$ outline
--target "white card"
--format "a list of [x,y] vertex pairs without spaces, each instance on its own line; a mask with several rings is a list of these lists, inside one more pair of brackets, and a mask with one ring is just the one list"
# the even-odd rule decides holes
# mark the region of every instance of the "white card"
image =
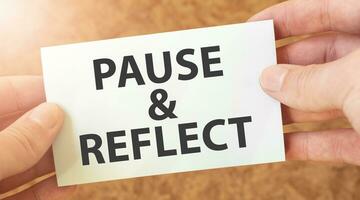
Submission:
[[259,76],[265,67],[276,64],[276,56],[273,21],[263,21],[250,23],[229,25],[123,38],[43,48],[41,52],[47,101],[56,103],[62,107],[66,114],[65,122],[61,132],[53,146],[58,182],[60,186],[179,172],[283,161],[285,160],[280,104],[263,92],[259,84]]

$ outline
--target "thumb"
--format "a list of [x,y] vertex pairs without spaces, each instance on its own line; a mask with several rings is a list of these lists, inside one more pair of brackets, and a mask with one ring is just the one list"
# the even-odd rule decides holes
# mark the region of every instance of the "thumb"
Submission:
[[[299,110],[317,112],[333,109],[337,109],[342,110],[354,126],[353,120],[359,118],[360,113],[359,98],[360,97],[358,88],[360,88],[360,81],[358,77],[360,70],[358,66],[360,63],[360,51],[355,52],[334,62],[323,64],[306,66],[286,65],[278,65],[270,67],[264,70],[261,76],[260,81],[262,87],[266,93],[288,106]],[[360,125],[356,130],[360,132]],[[352,99],[357,101],[349,100]]]
[[62,111],[56,104],[44,103],[28,112],[9,127],[0,133],[0,181],[6,178],[24,171],[36,164],[49,148],[60,129],[62,125],[64,116]]

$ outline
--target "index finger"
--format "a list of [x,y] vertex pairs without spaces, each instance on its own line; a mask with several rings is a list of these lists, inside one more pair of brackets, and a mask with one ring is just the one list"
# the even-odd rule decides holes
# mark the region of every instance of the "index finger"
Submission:
[[356,0],[344,0],[340,1],[336,0],[291,0],[279,4],[264,10],[249,19],[249,21],[257,21],[261,20],[274,19],[277,39],[281,39],[287,37],[322,32],[332,31],[345,32],[353,34],[357,34],[360,33],[360,24],[356,22],[360,21],[360,1]]
[[0,77],[0,122],[14,115],[23,113],[45,101],[45,97],[44,93],[42,77],[38,76],[10,76],[6,77]]

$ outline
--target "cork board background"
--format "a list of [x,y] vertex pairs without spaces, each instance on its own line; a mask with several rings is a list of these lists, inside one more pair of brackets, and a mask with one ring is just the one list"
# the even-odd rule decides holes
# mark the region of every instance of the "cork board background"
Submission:
[[[0,0],[0,75],[33,74],[41,74],[39,48],[45,46],[126,36],[201,27],[243,22],[249,17],[262,9],[281,1],[281,0],[139,0],[35,0],[30,1],[20,0]],[[292,199],[296,200],[309,199],[327,200],[336,199],[360,199],[360,167],[341,164],[306,162],[286,162],[282,163],[184,173],[141,178],[84,185],[80,186],[76,194],[69,200],[89,200],[144,199],[148,200],[187,199],[204,199],[208,200],[235,199]],[[334,122],[324,126],[332,126],[343,122]],[[302,128],[295,125],[293,128]]]

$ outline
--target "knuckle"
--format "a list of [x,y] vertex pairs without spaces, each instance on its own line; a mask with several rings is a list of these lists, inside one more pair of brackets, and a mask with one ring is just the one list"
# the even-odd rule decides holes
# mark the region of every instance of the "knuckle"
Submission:
[[352,130],[346,130],[345,129],[344,134],[347,134],[348,140],[348,142],[343,142],[343,150],[342,154],[344,162],[352,164],[360,165],[360,139],[358,133],[357,133]]
[[338,118],[343,117],[343,112],[340,110],[338,110],[334,109],[336,110],[331,110],[327,111],[327,115],[329,116],[329,119],[334,119]]
[[289,78],[293,78],[295,86],[293,87],[297,88],[294,90],[295,96],[293,97],[299,100],[295,102],[297,102],[301,103],[306,96],[307,100],[312,102],[313,98],[312,92],[314,84],[315,79],[315,75],[317,72],[317,68],[314,66],[310,66],[298,70],[292,75],[295,77],[291,77]]
[[322,7],[322,11],[320,13],[320,19],[321,25],[325,28],[323,29],[328,29],[332,30],[333,29],[332,24],[332,20],[331,13],[332,13],[330,9],[332,8],[330,7],[332,2],[331,0],[322,0],[322,4],[321,2]]
[[292,35],[291,30],[291,24],[289,24],[293,21],[290,20],[291,15],[289,14],[290,10],[289,3],[285,3],[284,6],[284,13],[283,20],[280,20],[281,24],[280,24],[283,28],[284,26],[285,34],[286,36],[290,36]]
[[332,149],[332,154],[334,154],[329,156],[329,160],[331,160],[331,157],[334,156],[335,160],[341,162],[345,162],[344,151],[344,144],[342,140],[340,139],[334,139],[336,140],[332,140],[332,142],[330,144],[330,149]]
[[310,137],[309,133],[304,133],[305,138],[303,143],[302,150],[304,156],[304,160],[310,160],[310,147],[309,143],[310,139],[309,137]]
[[339,108],[341,108],[346,116],[349,120],[352,125],[356,130],[356,131],[360,133],[360,82],[358,78],[360,75],[360,65],[359,61],[360,53],[360,48],[350,55],[347,60],[345,58],[341,64],[342,66],[338,74],[338,79],[343,83],[339,84],[343,87],[339,88],[342,91],[339,95]]
[[325,52],[324,58],[324,62],[329,62],[333,61],[338,57],[337,44],[337,43],[339,39],[340,35],[337,34],[332,37],[330,42],[329,43]]
[[356,97],[359,97],[360,89],[360,82],[358,77],[360,76],[360,63],[358,58],[360,58],[360,49],[352,53],[348,56],[342,59],[335,62],[330,66],[332,71],[333,71],[332,75],[335,76],[332,80],[334,84],[333,84],[337,92],[336,96],[337,96],[336,106],[340,109],[344,109],[345,105],[354,101]]

